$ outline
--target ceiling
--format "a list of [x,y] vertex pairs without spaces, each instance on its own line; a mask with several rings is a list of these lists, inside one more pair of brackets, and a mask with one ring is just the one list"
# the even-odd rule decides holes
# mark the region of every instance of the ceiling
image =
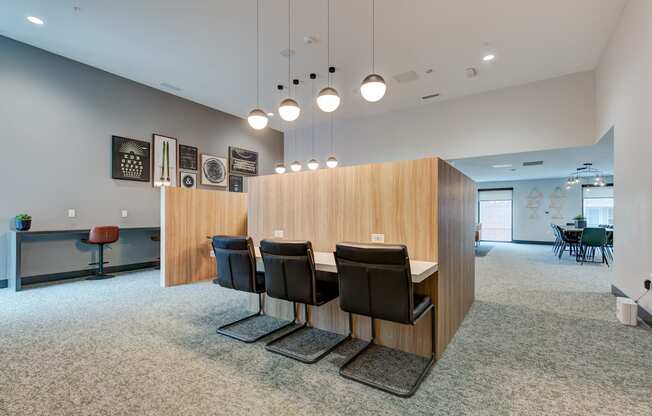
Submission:
[[[335,117],[356,117],[422,105],[508,86],[522,84],[594,68],[627,0],[446,0],[376,1],[376,69],[388,82],[388,93],[380,103],[365,103],[358,91],[359,83],[370,71],[371,1],[333,0],[333,63],[338,69],[333,82],[342,97],[342,104]],[[134,0],[117,2],[113,0],[2,0],[0,4],[0,34],[220,110],[243,117],[256,105],[256,0]],[[318,90],[324,85],[327,66],[327,0],[294,0],[293,73],[305,83],[298,88],[296,96],[304,109],[301,123],[311,121],[306,107],[313,97],[307,73],[316,72],[321,76],[313,87]],[[287,45],[287,2],[283,0],[261,0],[262,107],[274,113],[282,95],[275,89],[278,83],[287,83],[287,60],[280,53]],[[400,84],[393,76],[415,70],[418,79]],[[42,18],[46,23],[39,27],[26,21],[28,14]],[[467,80],[464,70],[470,66],[478,69],[478,77]],[[288,126],[276,115],[271,126],[283,130]],[[497,58],[489,63],[482,62],[482,56],[491,51]],[[439,92],[440,97],[425,101],[420,97]],[[307,45],[302,39],[313,36],[317,41]]]
[[[574,171],[584,163],[593,163],[593,167],[600,170],[606,175],[613,175],[614,146],[612,132],[609,133],[603,139],[593,146],[579,147],[520,153],[459,159],[451,161],[455,167],[477,182],[486,182],[568,177],[570,173]],[[523,166],[523,162],[532,162],[535,161],[543,161],[543,165],[529,166]]]

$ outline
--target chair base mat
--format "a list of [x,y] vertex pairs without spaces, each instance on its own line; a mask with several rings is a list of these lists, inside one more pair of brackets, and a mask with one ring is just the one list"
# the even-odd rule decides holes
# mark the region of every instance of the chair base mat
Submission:
[[408,397],[413,395],[428,374],[434,363],[434,357],[429,358],[374,344],[369,344],[340,368],[340,374],[344,377],[402,397]]
[[252,315],[241,320],[221,326],[217,331],[220,334],[245,342],[254,342],[283,328],[291,324],[291,322],[264,315]]
[[349,336],[340,334],[302,325],[296,325],[294,328],[285,334],[269,342],[266,346],[266,350],[292,358],[305,363],[313,363],[319,360],[336,347],[349,338]]

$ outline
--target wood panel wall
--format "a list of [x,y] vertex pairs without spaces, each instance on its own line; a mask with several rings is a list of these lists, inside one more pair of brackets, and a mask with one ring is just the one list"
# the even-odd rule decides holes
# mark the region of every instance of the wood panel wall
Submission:
[[164,287],[191,283],[216,278],[216,260],[209,255],[211,245],[207,237],[220,234],[233,235],[245,235],[247,231],[247,195],[243,193],[235,193],[198,189],[162,188],[161,193],[161,283]]
[[476,188],[474,182],[445,161],[438,159],[438,221],[439,273],[437,297],[438,320],[437,333],[437,350],[442,352],[452,339],[474,301],[475,287],[475,251],[474,247],[475,217],[475,198]]

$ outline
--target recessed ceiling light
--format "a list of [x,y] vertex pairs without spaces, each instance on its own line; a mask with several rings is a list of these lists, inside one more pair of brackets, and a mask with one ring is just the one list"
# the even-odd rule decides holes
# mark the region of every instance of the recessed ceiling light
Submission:
[[512,166],[512,164],[500,164],[496,165],[492,165],[492,168],[511,168]]
[[44,23],[45,22],[41,19],[37,17],[33,16],[28,16],[27,19],[30,22],[37,25],[43,25]]
[[493,54],[485,54],[487,55],[483,56],[483,61],[487,62],[491,61],[495,59],[495,55]]

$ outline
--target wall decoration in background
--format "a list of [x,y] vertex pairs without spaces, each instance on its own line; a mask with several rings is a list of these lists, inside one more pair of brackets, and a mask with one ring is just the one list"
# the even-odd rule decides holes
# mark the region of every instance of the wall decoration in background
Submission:
[[549,208],[551,212],[551,219],[563,219],[564,217],[562,211],[563,210],[566,198],[566,194],[560,186],[556,186],[550,196]]
[[198,170],[198,150],[196,147],[180,144],[178,145],[179,153],[179,168],[187,170]]
[[243,176],[239,175],[229,175],[229,191],[232,192],[243,192]]
[[112,179],[150,182],[150,143],[123,137],[116,136],[112,136]]
[[238,174],[249,175],[258,175],[258,153],[256,152],[229,146],[229,160],[230,172]]
[[180,186],[184,188],[197,188],[197,174],[194,172],[180,172],[179,177],[180,175]]
[[538,188],[534,187],[530,191],[527,197],[527,203],[526,208],[528,208],[530,212],[529,215],[529,219],[537,219],[539,216],[539,210],[543,196],[542,192],[539,191]]
[[212,186],[227,187],[227,164],[226,160],[227,159],[205,154],[201,154],[201,184]]
[[153,148],[154,152],[153,159],[154,160],[152,178],[153,176],[153,183],[155,187],[166,186],[177,187],[177,139],[154,134],[153,137]]

